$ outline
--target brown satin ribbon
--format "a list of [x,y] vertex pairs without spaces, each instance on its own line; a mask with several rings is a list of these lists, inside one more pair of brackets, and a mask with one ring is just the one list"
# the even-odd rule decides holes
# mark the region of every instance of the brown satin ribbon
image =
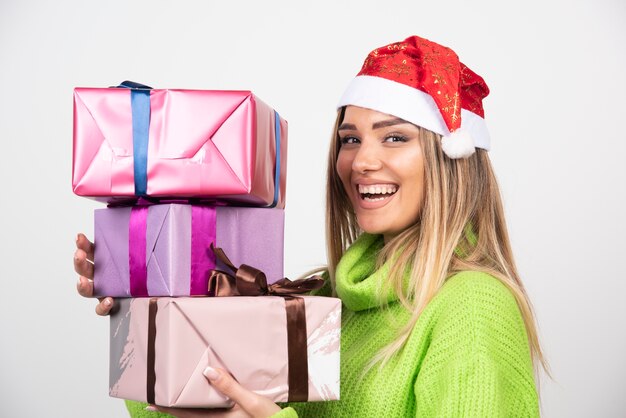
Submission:
[[155,386],[156,382],[155,363],[155,353],[156,331],[156,316],[158,309],[157,298],[151,298],[149,302],[148,334],[147,345],[147,377],[146,381],[147,389],[147,395],[146,399],[149,404],[155,404]]
[[265,274],[261,271],[253,267],[245,265],[236,268],[228,258],[221,248],[215,248],[211,243],[211,250],[215,253],[217,258],[232,271],[234,275],[218,270],[211,270],[209,280],[209,294],[213,296],[282,296],[285,300],[286,317],[287,321],[288,363],[288,402],[303,402],[308,400],[308,368],[306,314],[304,299],[293,295],[305,293],[323,287],[324,281],[319,275],[294,281],[284,278],[268,286]]

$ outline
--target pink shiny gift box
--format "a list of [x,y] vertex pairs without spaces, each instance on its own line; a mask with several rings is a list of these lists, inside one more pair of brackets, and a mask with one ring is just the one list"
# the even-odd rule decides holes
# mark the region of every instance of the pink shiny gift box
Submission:
[[249,91],[228,91],[112,88],[75,88],[74,93],[74,139],[72,183],[74,192],[79,195],[110,203],[131,202],[138,196],[157,198],[192,198],[250,205],[284,207],[286,174],[287,124],[274,110]]
[[[202,373],[207,366],[222,368],[229,371],[243,386],[277,402],[288,401],[288,351],[286,309],[285,299],[277,296],[237,297],[204,298],[140,298],[115,300],[117,305],[111,318],[110,353],[110,396],[177,407],[229,407],[233,403],[212,387]],[[306,351],[308,359],[308,376],[303,377],[308,381],[308,401],[339,400],[340,328],[341,302],[338,298],[303,296],[306,313]]]

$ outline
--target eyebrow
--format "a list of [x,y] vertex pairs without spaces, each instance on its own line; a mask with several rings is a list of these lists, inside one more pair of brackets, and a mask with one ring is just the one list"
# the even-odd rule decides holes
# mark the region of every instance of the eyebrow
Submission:
[[[391,126],[410,123],[402,119],[398,118],[389,119],[377,122],[372,125],[372,129],[378,129]],[[338,131],[345,130],[357,130],[356,125],[348,123],[343,123],[338,127]]]

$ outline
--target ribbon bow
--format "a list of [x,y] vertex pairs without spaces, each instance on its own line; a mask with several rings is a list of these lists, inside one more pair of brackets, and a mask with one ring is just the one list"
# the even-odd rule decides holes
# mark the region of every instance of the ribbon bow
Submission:
[[255,268],[244,264],[237,268],[232,263],[221,248],[215,248],[211,242],[210,247],[217,257],[221,261],[233,272],[235,276],[219,270],[211,270],[208,283],[209,295],[214,296],[282,296],[285,300],[288,353],[288,402],[304,402],[308,400],[308,366],[306,316],[304,299],[293,295],[305,293],[323,286],[324,280],[318,276],[293,281],[284,278],[270,285],[267,284],[266,274]]
[[214,247],[212,242],[210,247],[218,259],[232,271],[234,275],[218,270],[211,270],[208,283],[209,296],[282,296],[302,294],[321,288],[325,281],[319,276],[313,276],[309,278],[292,281],[288,278],[284,278],[270,285],[267,284],[267,279],[265,273],[254,267],[243,264],[238,268],[236,268],[221,248]]

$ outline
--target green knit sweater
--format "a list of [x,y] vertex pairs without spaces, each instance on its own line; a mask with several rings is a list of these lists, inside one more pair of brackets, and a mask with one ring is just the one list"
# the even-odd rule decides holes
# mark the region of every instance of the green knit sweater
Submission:
[[[397,326],[408,321],[409,313],[391,297],[388,309],[381,309],[375,295],[376,283],[385,277],[386,268],[375,271],[376,256],[382,245],[382,237],[363,234],[346,252],[336,271],[337,292],[343,303],[341,346],[341,401],[287,404],[274,418],[319,417],[534,417],[539,416],[538,400],[527,336],[523,320],[513,295],[498,279],[480,272],[463,272],[452,276],[422,312],[404,348],[382,369],[375,367],[363,376],[363,369],[375,353],[397,337]],[[144,404],[128,402],[129,411],[133,417],[157,417],[158,414],[143,411]]]

